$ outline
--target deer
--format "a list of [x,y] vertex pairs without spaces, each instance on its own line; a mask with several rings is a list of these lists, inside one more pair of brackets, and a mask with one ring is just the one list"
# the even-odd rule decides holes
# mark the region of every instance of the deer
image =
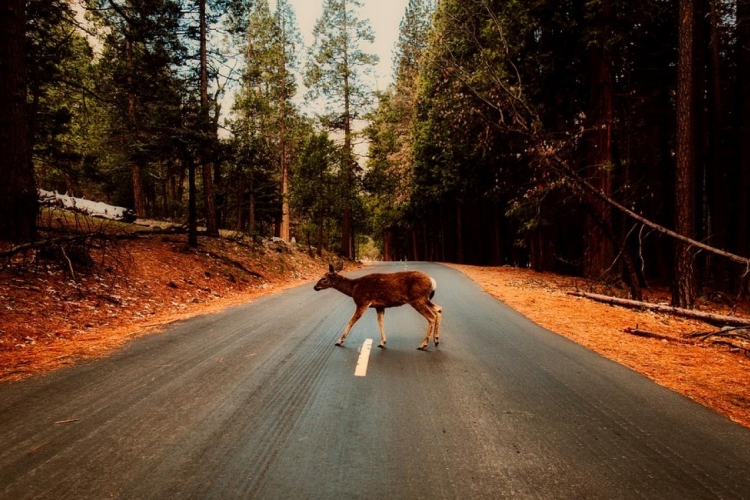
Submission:
[[432,333],[435,347],[439,346],[439,332],[443,308],[431,302],[438,284],[433,278],[419,271],[407,271],[392,273],[373,273],[357,278],[351,279],[338,274],[343,268],[343,262],[335,266],[329,262],[329,271],[314,286],[315,291],[331,288],[353,298],[356,308],[335,346],[342,346],[351,329],[369,307],[376,310],[381,339],[378,347],[385,348],[386,338],[384,327],[384,319],[385,309],[409,304],[429,322],[424,339],[417,349],[425,351]]

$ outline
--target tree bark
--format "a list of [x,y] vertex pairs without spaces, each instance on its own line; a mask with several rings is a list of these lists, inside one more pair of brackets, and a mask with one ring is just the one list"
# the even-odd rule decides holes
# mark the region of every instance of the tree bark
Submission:
[[209,117],[208,92],[207,45],[206,0],[199,0],[200,31],[200,76],[201,98],[201,126],[204,133],[201,155],[204,201],[204,208],[208,235],[218,236],[219,232],[216,219],[215,196],[213,186],[213,171],[212,163],[209,159],[210,155],[209,146],[210,138],[213,134]]
[[[710,44],[711,72],[709,89],[710,93],[708,112],[709,120],[708,133],[710,162],[707,166],[708,171],[706,176],[709,214],[706,234],[709,236],[709,242],[714,246],[721,248],[727,248],[727,206],[724,194],[730,190],[727,181],[727,168],[722,156],[722,139],[723,135],[722,102],[721,54],[720,50],[721,36],[719,26],[718,0],[711,0],[710,7],[710,22],[711,40]],[[721,289],[727,290],[728,267],[725,261],[710,258],[708,267],[713,270],[717,286]]]
[[392,244],[392,230],[386,230],[383,235],[383,246],[384,244],[383,259],[385,261],[394,261],[393,255]]
[[186,160],[188,164],[188,221],[188,245],[194,247],[198,247],[197,232],[197,210],[196,189],[195,162],[188,152],[186,155]]
[[[291,219],[289,199],[289,185],[288,180],[289,174],[288,155],[287,106],[287,71],[286,50],[285,46],[282,46],[282,55],[279,68],[281,77],[282,87],[279,100],[280,114],[280,134],[279,138],[281,182],[281,221],[280,225],[279,236],[284,241],[289,242],[291,238]],[[281,26],[282,36],[287,37],[286,26]]]
[[255,206],[256,201],[255,192],[255,184],[254,179],[250,178],[250,194],[249,203],[248,226],[248,232],[251,234],[255,233],[257,224]]
[[463,216],[462,203],[457,200],[456,203],[456,233],[457,237],[456,241],[457,251],[457,261],[459,264],[463,264],[465,260],[464,251],[463,220]]
[[245,187],[245,175],[239,175],[237,182],[237,222],[235,227],[237,232],[242,232],[244,228],[245,222],[243,206]]
[[[353,259],[353,254],[352,242],[353,238],[351,229],[352,223],[351,193],[353,181],[353,174],[352,170],[353,162],[351,119],[351,88],[349,78],[351,69],[348,63],[348,52],[349,48],[346,44],[343,51],[344,57],[344,79],[343,83],[344,111],[343,121],[344,131],[344,143],[343,162],[345,189],[345,194],[344,207],[342,219],[342,231],[341,254],[344,258]],[[343,7],[343,25],[342,29],[345,35],[345,40],[348,40],[347,9],[347,2],[345,1]]]
[[[694,152],[695,140],[695,70],[694,66],[695,48],[694,30],[695,26],[695,0],[679,0],[679,30],[677,80],[677,127],[676,150],[675,201],[675,216],[674,225],[676,232],[690,238],[694,238],[696,230],[695,220],[696,172]],[[677,307],[692,309],[697,292],[693,249],[681,242],[675,242],[672,285],[672,304]]]
[[[612,130],[613,120],[612,85],[613,81],[604,39],[590,48],[590,104],[592,123],[589,139],[589,164],[587,180],[604,194],[610,197],[612,190]],[[583,273],[586,278],[599,279],[605,271],[611,267],[614,256],[612,243],[606,236],[602,225],[588,215],[585,219]],[[605,202],[595,201],[593,208],[599,219],[608,227],[612,227],[612,210]]]
[[317,240],[316,253],[318,257],[321,257],[323,253],[324,243],[324,230],[325,220],[322,215],[319,220],[318,229]]
[[0,81],[0,153],[0,215],[0,239],[18,242],[32,241],[36,235],[36,220],[38,209],[37,195],[31,156],[31,139],[29,135],[27,107],[25,36],[25,0],[5,0],[0,8]]
[[[737,197],[738,201],[737,212],[737,251],[740,255],[747,256],[750,252],[750,198],[748,194],[750,190],[750,74],[748,70],[750,66],[750,0],[737,0],[737,51],[738,85],[739,149],[739,173]],[[741,286],[747,287],[747,280]]]
[[[133,141],[139,132],[138,128],[137,105],[134,85],[134,77],[135,69],[133,57],[133,45],[130,33],[130,28],[127,26],[125,34],[125,53],[127,72],[127,82],[128,122],[131,141]],[[139,218],[143,218],[147,217],[147,207],[144,187],[143,182],[143,172],[141,163],[139,158],[131,158],[130,163],[134,210]]]
[[202,167],[202,173],[204,200],[204,208],[206,219],[207,234],[211,236],[218,236],[219,232],[217,222],[214,190],[213,185],[213,167],[211,163],[204,163]]

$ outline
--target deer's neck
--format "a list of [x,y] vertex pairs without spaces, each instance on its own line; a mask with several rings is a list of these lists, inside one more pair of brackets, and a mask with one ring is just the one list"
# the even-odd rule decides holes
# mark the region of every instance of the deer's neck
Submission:
[[353,297],[353,291],[356,280],[347,278],[339,275],[333,285],[333,288],[348,296]]

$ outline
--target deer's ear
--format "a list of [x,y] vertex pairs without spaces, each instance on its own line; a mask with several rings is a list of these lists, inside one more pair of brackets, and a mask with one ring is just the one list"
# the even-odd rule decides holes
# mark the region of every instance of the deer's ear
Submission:
[[329,263],[329,273],[334,273],[335,271],[334,267],[332,263]]
[[343,261],[339,261],[335,269],[335,272],[339,272],[343,270],[344,266],[344,262]]

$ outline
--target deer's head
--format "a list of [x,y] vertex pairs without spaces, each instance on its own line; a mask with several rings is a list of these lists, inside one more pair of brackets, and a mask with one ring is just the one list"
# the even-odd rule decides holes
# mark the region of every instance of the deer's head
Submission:
[[343,262],[340,262],[335,268],[333,264],[329,263],[329,272],[324,275],[316,284],[313,290],[317,291],[333,287],[335,282],[338,275],[337,273],[343,269]]

